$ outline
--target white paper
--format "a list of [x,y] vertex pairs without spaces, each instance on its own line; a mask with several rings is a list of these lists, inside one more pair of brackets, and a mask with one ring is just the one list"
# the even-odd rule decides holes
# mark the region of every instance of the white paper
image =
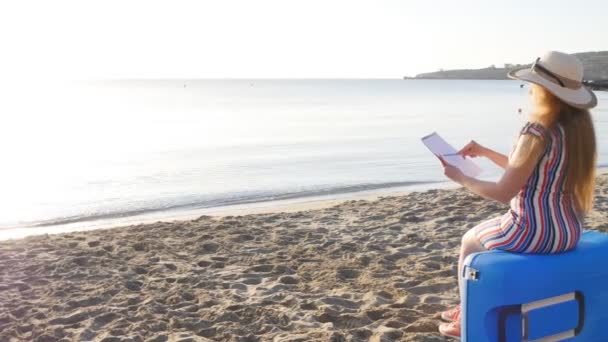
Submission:
[[456,167],[466,175],[475,178],[481,173],[482,169],[470,160],[459,155],[450,155],[459,152],[435,132],[433,133],[422,138],[422,141],[429,150],[434,154],[440,156],[449,164]]

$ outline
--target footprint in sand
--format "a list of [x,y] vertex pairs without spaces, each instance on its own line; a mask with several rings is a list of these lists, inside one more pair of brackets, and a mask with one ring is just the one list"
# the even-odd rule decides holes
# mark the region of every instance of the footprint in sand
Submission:
[[270,264],[260,264],[262,265],[257,265],[250,268],[249,271],[257,272],[261,272],[265,273],[272,272],[274,268],[274,265]]
[[390,311],[389,310],[383,309],[380,309],[376,310],[369,310],[364,312],[364,313],[370,320],[375,321],[379,320],[385,317],[385,314]]
[[242,234],[234,237],[230,238],[231,241],[239,243],[253,240],[256,238],[254,236],[247,234]]
[[360,273],[360,271],[354,269],[348,268],[344,268],[342,269],[338,269],[337,272],[337,277],[341,279],[345,279],[347,280],[354,279],[358,277]]
[[148,247],[146,243],[140,242],[133,244],[132,247],[135,251],[141,252],[144,251],[148,251]]
[[90,329],[94,330],[98,330],[106,325],[111,322],[117,319],[122,316],[115,313],[110,312],[110,313],[101,314],[93,319],[93,321],[91,324]]
[[285,284],[294,285],[299,283],[300,281],[298,277],[287,275],[283,276],[282,276],[278,279],[280,283]]
[[89,247],[96,247],[100,245],[100,241],[96,240],[92,241],[90,241],[87,243]]
[[258,278],[247,278],[242,280],[242,283],[248,285],[257,285],[262,283],[262,279]]
[[372,320],[365,316],[360,316],[352,314],[341,314],[336,317],[333,323],[335,328],[340,329],[350,329],[362,327],[366,326],[372,323]]
[[220,245],[214,242],[206,242],[208,243],[204,243],[199,250],[199,253],[205,254],[203,253],[215,253],[220,247]]
[[207,267],[211,265],[212,265],[212,261],[206,260],[201,260],[197,262],[196,265],[200,267]]

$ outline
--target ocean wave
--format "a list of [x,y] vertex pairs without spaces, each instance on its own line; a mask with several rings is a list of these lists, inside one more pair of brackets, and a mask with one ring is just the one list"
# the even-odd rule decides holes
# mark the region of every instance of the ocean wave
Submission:
[[243,194],[233,194],[203,199],[192,198],[188,201],[174,201],[175,204],[155,205],[144,206],[140,208],[128,210],[114,210],[103,212],[98,212],[81,215],[67,216],[37,221],[21,222],[4,226],[0,226],[0,230],[23,228],[46,227],[103,220],[117,219],[159,212],[184,210],[201,209],[274,201],[337,195],[376,190],[442,183],[441,181],[405,181],[401,182],[391,182],[350,185],[281,192],[259,192]]

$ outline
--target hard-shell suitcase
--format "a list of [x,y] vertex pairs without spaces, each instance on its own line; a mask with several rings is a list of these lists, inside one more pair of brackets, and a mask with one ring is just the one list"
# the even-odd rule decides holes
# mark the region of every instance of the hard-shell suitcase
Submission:
[[589,231],[584,231],[578,245],[574,250],[559,254],[517,254],[497,250],[472,254],[466,259],[463,273],[464,281],[464,290],[462,304],[462,340],[470,342],[499,341],[608,341],[608,234]]

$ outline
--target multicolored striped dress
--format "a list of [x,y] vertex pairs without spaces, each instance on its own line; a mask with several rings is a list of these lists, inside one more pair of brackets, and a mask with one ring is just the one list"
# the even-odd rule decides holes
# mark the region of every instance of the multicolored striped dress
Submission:
[[582,227],[581,221],[576,212],[572,195],[565,191],[566,164],[568,159],[565,146],[565,133],[563,127],[559,124],[549,130],[537,123],[527,122],[521,130],[520,134],[532,134],[545,140],[545,150],[528,181],[510,202],[510,210],[504,215],[485,221],[474,228],[476,236],[482,245],[488,249],[498,249],[520,253],[560,253],[574,248],[580,238]]

